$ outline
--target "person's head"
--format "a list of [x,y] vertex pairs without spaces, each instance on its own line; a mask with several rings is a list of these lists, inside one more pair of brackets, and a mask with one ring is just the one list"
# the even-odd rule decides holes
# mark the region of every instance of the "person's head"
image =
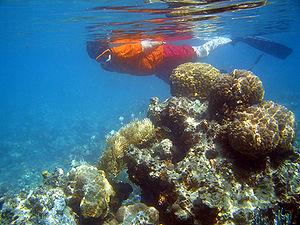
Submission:
[[[98,40],[96,41],[87,41],[87,46],[86,44],[88,55],[91,57],[89,58],[95,59],[103,52],[109,48],[109,46],[107,42],[106,41]],[[103,59],[101,58],[99,62],[103,60],[105,61],[106,60],[104,56]]]

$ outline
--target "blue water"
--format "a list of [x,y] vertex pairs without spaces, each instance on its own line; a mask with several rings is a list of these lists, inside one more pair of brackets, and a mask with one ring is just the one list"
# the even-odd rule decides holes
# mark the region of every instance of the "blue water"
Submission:
[[[300,115],[300,67],[300,47],[299,43],[300,27],[300,4],[294,0],[272,0],[265,6],[253,9],[214,14],[218,19],[176,24],[172,19],[163,24],[151,22],[151,20],[159,18],[168,18],[165,13],[151,13],[140,10],[139,12],[102,8],[106,7],[129,6],[134,9],[169,9],[165,3],[146,4],[142,1],[95,1],[89,0],[75,1],[20,1],[0,1],[0,99],[0,191],[17,190],[39,184],[41,170],[52,170],[56,167],[68,168],[73,162],[83,161],[96,162],[105,144],[105,135],[112,130],[117,130],[121,125],[135,118],[145,117],[150,97],[157,96],[162,100],[169,96],[169,86],[154,76],[138,77],[104,71],[97,63],[89,58],[86,51],[86,41],[109,36],[118,32],[130,34],[137,32],[183,36],[192,32],[193,38],[182,42],[197,44],[201,39],[219,35],[234,36],[260,35],[293,48],[293,52],[285,61],[265,54],[257,64],[253,65],[261,52],[242,43],[224,46],[203,60],[221,69],[230,70],[237,68],[247,69],[251,67],[253,72],[262,79],[266,92],[266,97],[286,106],[295,113],[299,122]],[[179,25],[179,31],[173,28]]]

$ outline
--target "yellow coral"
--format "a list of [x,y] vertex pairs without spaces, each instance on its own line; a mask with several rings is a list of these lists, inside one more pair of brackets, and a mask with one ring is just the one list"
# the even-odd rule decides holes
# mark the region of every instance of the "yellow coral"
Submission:
[[250,71],[242,70],[234,70],[230,73],[220,77],[216,82],[211,91],[208,97],[209,105],[209,111],[212,116],[221,119],[226,116],[228,116],[234,111],[238,108],[242,109],[258,103],[262,102],[264,95],[264,91],[262,83],[260,79]]
[[238,111],[232,114],[233,120],[228,125],[228,136],[230,145],[236,150],[243,154],[258,157],[267,154],[276,150],[284,151],[291,150],[293,142],[295,138],[295,119],[294,114],[287,109],[285,107],[270,101],[266,101],[256,106],[247,107],[244,111]]
[[181,96],[193,98],[201,99],[205,100],[207,97],[212,87],[215,83],[217,79],[221,76],[220,71],[215,68],[209,64],[201,63],[186,63],[181,65],[174,69],[170,78],[171,80],[171,92],[173,96]]
[[116,176],[123,168],[124,166],[123,158],[130,145],[134,145],[137,146],[142,144],[152,139],[155,135],[155,127],[149,119],[144,119],[140,121],[138,120],[133,121],[130,123],[122,127],[119,131],[112,135],[107,138],[106,145],[107,146],[100,160],[99,164],[99,168],[105,171],[106,173],[111,174]]

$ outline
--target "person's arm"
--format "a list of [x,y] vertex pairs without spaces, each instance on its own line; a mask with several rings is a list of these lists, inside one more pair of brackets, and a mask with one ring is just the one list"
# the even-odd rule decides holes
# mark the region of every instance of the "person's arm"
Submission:
[[165,44],[165,42],[161,41],[157,41],[151,40],[145,39],[147,40],[142,40],[141,43],[142,47],[142,51],[145,52],[150,50],[163,44]]
[[223,37],[216,37],[218,38],[213,38],[213,39],[207,42],[200,46],[192,46],[197,55],[197,57],[202,58],[207,56],[214,50],[219,47],[229,43],[233,41],[229,38]]

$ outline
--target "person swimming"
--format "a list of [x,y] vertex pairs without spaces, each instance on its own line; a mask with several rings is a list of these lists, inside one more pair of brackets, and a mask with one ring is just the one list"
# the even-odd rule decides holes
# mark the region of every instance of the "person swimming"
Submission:
[[[102,40],[96,41],[87,41],[87,50],[90,57],[98,61],[103,69],[111,72],[115,72],[139,76],[154,75],[169,83],[169,78],[173,69],[182,64],[188,62],[196,62],[208,56],[211,52],[220,47],[230,43],[234,44],[238,42],[243,42],[264,52],[272,55],[281,59],[284,59],[291,54],[292,50],[286,46],[269,40],[258,37],[248,37],[231,39],[227,37],[215,37],[203,44],[204,45],[194,46],[186,44],[180,45],[175,45],[164,41],[158,38],[148,39],[133,39],[119,40],[115,43],[110,43]],[[109,44],[113,44],[112,48]]]

